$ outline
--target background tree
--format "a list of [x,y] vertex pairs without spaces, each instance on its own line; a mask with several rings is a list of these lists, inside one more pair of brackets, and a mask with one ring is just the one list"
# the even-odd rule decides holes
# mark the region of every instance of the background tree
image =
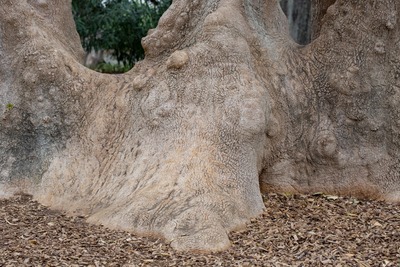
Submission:
[[280,2],[282,9],[288,18],[290,34],[294,40],[298,43],[302,45],[308,44],[311,39],[310,17],[311,11],[311,0],[281,0]]
[[89,52],[93,49],[98,50],[102,48],[102,41],[100,36],[102,28],[106,21],[106,12],[105,7],[102,0],[95,0],[81,1],[73,0],[72,3],[72,7],[73,15],[75,20],[76,26],[78,32],[81,37],[81,42],[83,47],[85,51]]
[[[158,24],[142,42],[146,57],[127,73],[113,76],[94,72],[80,64],[83,52],[73,23],[69,1],[4,0],[0,8],[0,97],[3,111],[0,130],[0,180],[29,186],[24,189],[32,192],[37,200],[52,207],[88,215],[88,221],[142,233],[161,234],[177,249],[221,250],[229,245],[228,232],[245,224],[249,219],[261,213],[264,208],[260,189],[290,192],[311,192],[320,191],[396,201],[400,200],[400,76],[398,15],[400,2],[389,0],[376,1],[338,0],[316,16],[311,13],[314,40],[306,46],[297,46],[290,37],[287,20],[276,0],[259,1],[247,0],[175,0]],[[323,1],[315,1],[312,6],[313,13],[323,6]]]
[[172,0],[154,1],[116,0],[93,0],[85,1],[73,0],[72,5],[74,17],[77,26],[77,30],[81,38],[82,45],[88,54],[93,50],[111,50],[118,61],[126,65],[131,66],[137,61],[144,57],[144,52],[141,43],[141,39],[147,34],[148,30],[155,28],[159,19],[171,3]]

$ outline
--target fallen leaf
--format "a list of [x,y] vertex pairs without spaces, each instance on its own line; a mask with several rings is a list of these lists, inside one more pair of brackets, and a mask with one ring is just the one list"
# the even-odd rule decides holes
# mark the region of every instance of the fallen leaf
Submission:
[[329,200],[336,200],[340,198],[338,196],[330,195],[326,195],[325,198]]

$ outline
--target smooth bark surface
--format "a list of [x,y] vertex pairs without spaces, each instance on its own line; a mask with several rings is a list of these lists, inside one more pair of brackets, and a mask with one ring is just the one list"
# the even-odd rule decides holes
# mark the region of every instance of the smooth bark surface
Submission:
[[143,41],[147,57],[126,74],[113,76],[93,72],[81,65],[82,52],[72,19],[69,1],[23,0],[5,0],[0,7],[0,90],[2,117],[0,132],[0,179],[8,184],[25,184],[39,201],[55,208],[89,215],[89,221],[141,233],[160,234],[176,249],[221,250],[229,245],[228,233],[264,210],[260,189],[299,192],[320,191],[396,201],[400,201],[400,120],[398,104],[400,100],[400,36],[398,22],[399,2],[390,0],[374,1],[338,1],[327,10],[318,38],[305,47],[300,47],[289,38],[287,21],[276,0],[260,1],[240,0],[198,1],[175,0],[158,25]]

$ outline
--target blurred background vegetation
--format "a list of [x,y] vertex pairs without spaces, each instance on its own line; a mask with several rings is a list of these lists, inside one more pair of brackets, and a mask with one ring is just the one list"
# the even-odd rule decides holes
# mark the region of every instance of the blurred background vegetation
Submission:
[[[156,27],[159,19],[171,4],[172,0],[72,0],[72,4],[73,14],[78,32],[80,36],[82,45],[87,53],[87,58],[86,63],[92,68],[100,72],[115,73],[125,72],[131,68],[136,62],[144,57],[144,53],[141,43],[142,37],[146,36],[148,30]],[[88,56],[97,57],[97,60],[88,61]],[[107,54],[109,60],[105,60],[105,54]]]
[[[77,30],[80,36],[83,48],[87,51],[86,65],[100,72],[113,73],[120,73],[125,72],[132,68],[135,62],[144,58],[144,53],[141,43],[141,39],[147,34],[148,30],[156,27],[159,19],[171,4],[172,0],[72,0],[73,13],[76,24]],[[310,42],[311,33],[309,25],[311,0],[280,0],[281,7],[288,18],[290,29],[290,33],[294,41],[299,44],[304,45]]]

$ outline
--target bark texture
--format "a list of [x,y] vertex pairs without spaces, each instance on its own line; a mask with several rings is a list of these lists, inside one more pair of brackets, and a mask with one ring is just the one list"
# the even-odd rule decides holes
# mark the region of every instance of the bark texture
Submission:
[[3,112],[0,130],[1,151],[0,155],[1,181],[31,181],[35,198],[51,207],[89,215],[89,221],[141,233],[162,234],[175,249],[220,250],[229,246],[228,232],[243,225],[248,219],[261,213],[264,206],[259,189],[301,192],[323,191],[331,193],[358,195],[394,201],[400,201],[400,111],[398,107],[400,88],[399,34],[398,17],[400,3],[390,0],[374,1],[338,0],[326,13],[319,37],[308,46],[300,47],[291,40],[286,19],[276,0],[260,1],[240,0],[198,1],[175,0],[158,25],[143,41],[146,58],[126,74],[113,76],[93,72],[80,64],[82,53],[72,20],[69,1],[23,0],[5,0],[0,9],[0,78],[1,107]]
[[322,21],[325,16],[327,12],[328,8],[336,2],[336,0],[310,0],[311,4],[310,25],[309,23],[310,28],[309,30],[311,37],[312,40],[316,39],[319,35],[321,29],[322,23],[323,25]]

